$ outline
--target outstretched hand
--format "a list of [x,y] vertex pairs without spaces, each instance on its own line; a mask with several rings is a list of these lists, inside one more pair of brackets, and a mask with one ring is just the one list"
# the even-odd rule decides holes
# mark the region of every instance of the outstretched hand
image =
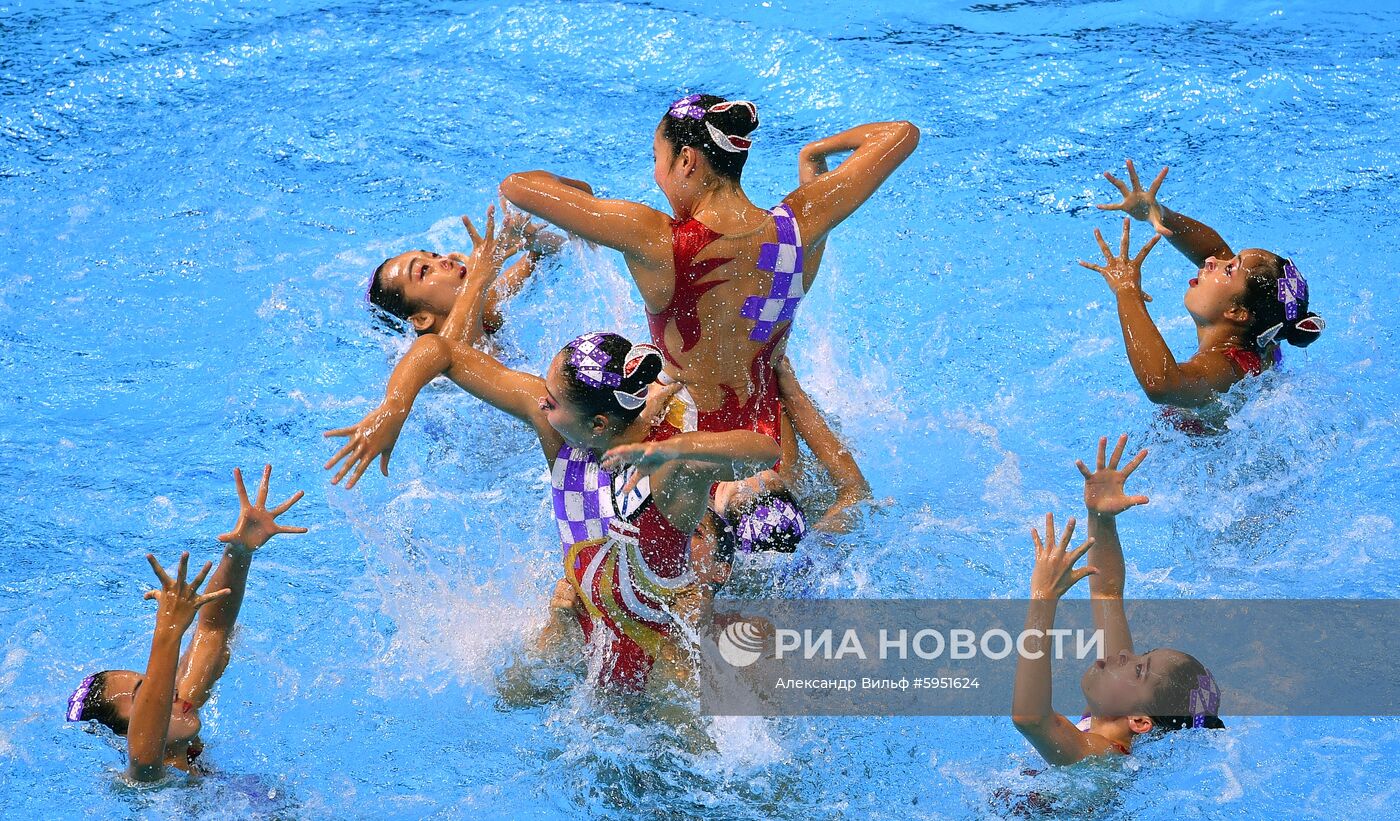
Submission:
[[602,467],[615,477],[629,467],[636,468],[622,489],[623,497],[633,491],[644,477],[649,476],[658,469],[678,456],[677,452],[664,441],[654,442],[640,442],[615,446],[603,454],[601,461]]
[[[565,243],[565,237],[544,229],[543,224],[536,221],[527,213],[513,207],[503,197],[500,201],[500,212],[502,219],[491,253],[495,262],[501,262],[524,250],[539,257],[549,256],[560,251]],[[460,218],[474,245],[471,256],[453,252],[449,256],[469,266],[485,239],[466,214]],[[490,231],[490,219],[493,207],[488,212],[488,234]]]
[[256,504],[250,503],[240,468],[233,471],[240,504],[239,516],[232,530],[218,537],[219,541],[230,544],[241,545],[251,550],[257,550],[276,534],[300,534],[308,532],[307,528],[278,525],[275,519],[293,507],[305,494],[299,490],[280,505],[269,511],[266,506],[272,465],[265,465],[258,490]]
[[1099,272],[1116,295],[1127,293],[1137,293],[1142,295],[1144,301],[1151,302],[1151,297],[1141,291],[1141,266],[1152,249],[1161,240],[1161,235],[1155,235],[1142,247],[1136,256],[1130,256],[1130,232],[1131,220],[1125,218],[1124,222],[1119,255],[1115,256],[1098,228],[1094,229],[1094,235],[1106,260],[1104,265],[1098,265],[1082,260],[1078,263],[1083,267]]
[[333,484],[337,484],[350,473],[345,489],[352,489],[375,458],[379,456],[381,473],[387,477],[389,460],[408,415],[408,410],[386,403],[380,405],[368,414],[358,423],[352,426],[326,431],[324,437],[347,437],[348,441],[323,467],[328,471],[338,463],[343,462],[331,480]]
[[1163,224],[1162,209],[1156,199],[1157,193],[1168,172],[1169,167],[1164,167],[1146,190],[1142,188],[1133,161],[1127,158],[1126,164],[1132,188],[1108,172],[1104,172],[1104,177],[1120,191],[1124,198],[1121,202],[1114,204],[1096,204],[1097,209],[1123,211],[1136,220],[1149,222],[1160,236],[1170,237],[1174,233]]
[[1119,465],[1129,437],[1125,434],[1120,436],[1110,458],[1106,462],[1107,436],[1099,440],[1095,470],[1091,473],[1081,459],[1075,463],[1085,480],[1085,503],[1089,513],[1101,516],[1115,516],[1131,507],[1150,503],[1148,497],[1143,495],[1127,496],[1124,489],[1124,482],[1137,468],[1149,453],[1145,448],[1138,453],[1120,470]]
[[176,577],[173,581],[151,553],[146,557],[162,586],[161,590],[152,590],[145,593],[143,598],[157,601],[157,628],[165,627],[172,628],[182,634],[192,623],[199,607],[229,595],[231,591],[227,588],[199,595],[198,589],[212,568],[212,562],[207,562],[191,582],[185,582],[188,566],[189,552],[182,552]]
[[500,201],[500,213],[502,218],[496,243],[495,253],[498,259],[504,260],[525,249],[533,236],[539,229],[539,225],[533,221],[529,214],[514,208],[502,197]]
[[1075,550],[1067,550],[1077,523],[1072,517],[1062,535],[1057,542],[1053,514],[1047,513],[1045,525],[1046,533],[1044,543],[1037,529],[1032,528],[1032,536],[1035,552],[1035,561],[1031,578],[1031,599],[1056,601],[1075,584],[1084,578],[1097,572],[1096,568],[1089,566],[1077,569],[1072,566],[1088,551],[1094,541],[1092,537],[1088,539]]
[[492,269],[498,268],[499,263],[519,249],[519,245],[515,245],[515,250],[510,250],[510,243],[501,241],[505,234],[504,229],[499,237],[496,233],[495,215],[496,206],[488,206],[485,234],[480,233],[467,215],[462,215],[461,220],[472,242],[471,260],[484,259],[491,264]]

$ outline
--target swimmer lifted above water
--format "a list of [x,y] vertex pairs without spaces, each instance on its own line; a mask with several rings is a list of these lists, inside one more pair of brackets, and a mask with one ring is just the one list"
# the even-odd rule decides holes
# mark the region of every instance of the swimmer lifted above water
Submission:
[[[1097,206],[1104,210],[1118,210],[1151,224],[1158,233],[1134,256],[1130,256],[1129,219],[1124,221],[1120,253],[1115,256],[1097,228],[1094,233],[1105,259],[1103,265],[1080,261],[1082,266],[1101,273],[1114,293],[1128,357],[1134,373],[1151,401],[1180,408],[1201,408],[1248,375],[1256,375],[1281,358],[1279,343],[1285,341],[1302,348],[1312,343],[1324,329],[1322,318],[1308,311],[1308,284],[1291,260],[1260,248],[1247,248],[1236,254],[1213,228],[1159,205],[1155,196],[1168,171],[1165,167],[1147,189],[1142,189],[1132,160],[1127,161],[1131,187],[1106,172],[1105,177],[1123,194],[1122,202]],[[1199,350],[1188,360],[1178,364],[1148,312],[1141,282],[1141,263],[1162,236],[1199,268],[1198,275],[1190,280],[1183,300],[1196,325]]]
[[[355,465],[357,478],[374,458],[391,450],[418,389],[443,372],[473,395],[526,423],[535,431],[553,476],[554,515],[566,544],[564,573],[581,606],[577,618],[591,644],[600,648],[596,678],[602,683],[629,688],[644,686],[658,657],[682,659],[671,608],[679,591],[694,583],[689,564],[691,538],[706,511],[711,484],[746,477],[775,462],[780,454],[777,442],[755,431],[681,432],[645,413],[649,387],[663,368],[661,353],[650,345],[634,345],[615,333],[588,333],[573,340],[554,358],[544,378],[516,371],[463,342],[440,335],[420,336],[394,371],[384,404],[354,427],[329,432],[351,439],[327,464],[328,469],[345,460],[333,480],[338,481]],[[470,278],[475,283],[495,278],[490,217]]]
[[[230,642],[241,606],[254,553],[277,533],[306,533],[306,528],[281,526],[274,520],[301,500],[301,490],[270,512],[266,505],[271,466],[265,466],[255,505],[249,501],[240,471],[234,471],[241,512],[232,531],[218,537],[227,547],[202,596],[198,591],[213,564],[208,562],[192,581],[186,582],[189,553],[183,553],[174,580],[149,553],[147,559],[162,585],[144,596],[157,602],[156,626],[145,674],[130,670],[107,670],[87,676],[68,701],[68,721],[95,720],[127,739],[128,755],[127,777],[137,781],[156,781],[164,776],[166,766],[192,772],[201,750],[199,709],[206,703],[230,658]],[[200,622],[184,655],[180,654],[182,638],[198,613]]]
[[[1109,459],[1105,459],[1107,438],[1099,440],[1096,469],[1092,472],[1081,462],[1075,463],[1085,479],[1085,501],[1089,514],[1089,539],[1075,550],[1068,549],[1076,525],[1073,519],[1057,542],[1053,517],[1047,514],[1045,541],[1032,529],[1035,554],[1026,631],[1038,630],[1045,639],[1030,638],[1018,660],[1012,709],[1014,724],[1050,764],[1071,764],[1097,755],[1128,754],[1135,739],[1144,734],[1192,727],[1218,729],[1224,726],[1218,717],[1219,691],[1207,669],[1191,655],[1162,647],[1136,655],[1123,604],[1125,569],[1115,516],[1132,507],[1148,503],[1147,496],[1126,496],[1124,482],[1148,455],[1142,450],[1120,470],[1119,466],[1127,441],[1126,435],[1120,437]],[[1097,660],[1083,676],[1081,687],[1089,708],[1078,725],[1052,709],[1050,638],[1045,634],[1053,628],[1057,604],[1065,592],[1088,575],[1095,628],[1104,632],[1105,659]],[[1076,569],[1073,564],[1087,553],[1089,565]],[[1041,650],[1040,658],[1027,658]]]
[[[813,284],[829,233],[868,199],[915,149],[920,132],[908,122],[872,123],[808,144],[799,155],[800,186],[769,211],[753,205],[739,182],[759,120],[755,104],[694,93],[671,104],[652,136],[654,178],[674,211],[674,217],[637,202],[596,198],[589,184],[541,171],[512,174],[501,184],[502,195],[517,206],[579,236],[622,252],[647,310],[652,340],[665,356],[667,377],[685,384],[683,396],[698,409],[698,428],[708,432],[744,428],[779,438],[779,404],[773,366],[781,359],[797,305]],[[829,156],[852,152],[837,168],[827,171]]]
[[[793,553],[808,532],[848,533],[858,525],[860,506],[871,498],[871,487],[849,449],[844,445],[800,384],[786,356],[775,368],[784,417],[782,444],[783,457],[779,466],[739,481],[718,484],[713,495],[710,514],[692,548],[699,560],[694,564],[699,575],[712,589],[724,585],[737,554],[768,552]],[[799,500],[796,495],[804,470],[798,456],[798,439],[806,443],[820,469],[828,477],[834,498],[809,528],[806,509],[812,502]]]

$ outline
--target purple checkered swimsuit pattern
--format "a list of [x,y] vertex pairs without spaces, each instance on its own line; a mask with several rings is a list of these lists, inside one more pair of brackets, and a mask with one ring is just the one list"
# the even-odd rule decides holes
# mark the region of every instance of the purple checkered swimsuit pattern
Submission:
[[761,244],[757,269],[774,272],[773,284],[767,296],[754,295],[747,298],[741,309],[741,316],[754,320],[756,324],[750,334],[750,339],[761,342],[768,341],[779,323],[791,321],[804,294],[803,271],[804,257],[799,228],[790,206],[783,204],[769,210],[773,214],[778,242]]
[[578,542],[603,538],[607,535],[609,523],[615,515],[610,487],[613,478],[587,450],[575,448],[566,443],[561,446],[552,466],[552,497],[555,518],[565,550]]

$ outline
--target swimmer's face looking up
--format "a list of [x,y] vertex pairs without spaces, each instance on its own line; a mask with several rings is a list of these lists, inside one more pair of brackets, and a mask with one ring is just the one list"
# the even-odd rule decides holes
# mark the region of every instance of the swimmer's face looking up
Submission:
[[[134,709],[135,698],[144,679],[142,674],[128,670],[113,670],[106,673],[102,699],[111,706],[113,712],[123,725],[129,725]],[[167,740],[169,746],[189,741],[197,736],[201,728],[201,720],[189,702],[179,700],[178,696],[172,704]]]
[[1158,693],[1158,689],[1177,667],[1190,661],[1190,657],[1177,651],[1160,647],[1140,656],[1123,651],[1115,656],[1095,661],[1082,677],[1081,687],[1090,711],[1094,716],[1107,717],[1146,715]]
[[1210,256],[1200,269],[1197,276],[1190,280],[1184,299],[1185,306],[1198,324],[1212,325],[1223,321],[1246,326],[1251,318],[1249,312],[1243,305],[1248,274],[1268,262],[1261,249],[1246,249],[1230,260],[1222,260]]
[[380,288],[390,293],[399,294],[408,313],[404,318],[420,333],[433,333],[450,312],[458,292],[468,275],[468,265],[456,258],[420,250],[414,250],[389,258],[379,270],[378,279]]

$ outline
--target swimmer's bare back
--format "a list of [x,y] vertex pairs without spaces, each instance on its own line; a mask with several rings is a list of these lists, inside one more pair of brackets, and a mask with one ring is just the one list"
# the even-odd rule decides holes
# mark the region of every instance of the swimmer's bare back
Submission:
[[[798,301],[813,285],[827,234],[871,196],[917,146],[918,130],[906,121],[864,125],[807,145],[799,157],[801,185],[771,211],[752,204],[736,180],[716,176],[704,158],[687,147],[666,157],[667,146],[658,141],[657,178],[676,212],[675,217],[636,202],[597,198],[588,184],[540,171],[513,174],[502,183],[502,194],[517,206],[585,238],[622,252],[646,306],[653,342],[665,352],[668,375],[686,384],[701,413],[749,407],[766,391],[777,395],[771,368],[782,357]],[[839,167],[826,171],[826,157],[843,152],[853,152]],[[783,216],[788,215],[792,230],[784,232]]]

